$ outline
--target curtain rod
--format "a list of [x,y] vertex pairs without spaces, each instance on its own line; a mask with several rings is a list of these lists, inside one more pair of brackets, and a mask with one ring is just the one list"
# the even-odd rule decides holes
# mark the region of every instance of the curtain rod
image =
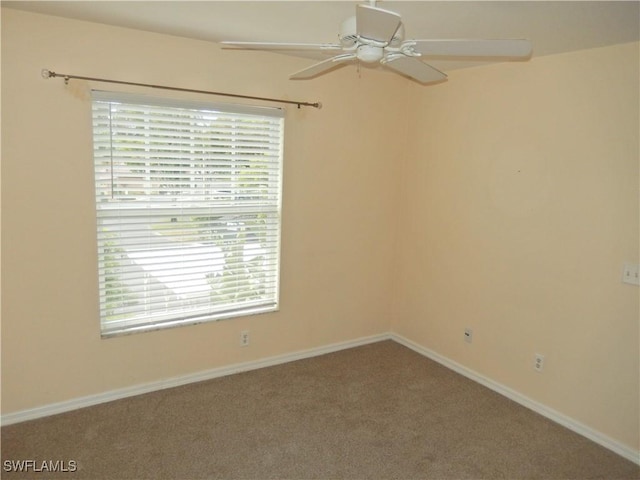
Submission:
[[230,97],[257,100],[288,104],[293,104],[300,108],[301,106],[318,108],[322,108],[322,104],[319,102],[314,103],[262,97],[244,95],[201,90],[183,88],[159,85],[98,78],[57,73],[43,68],[41,73],[44,79],[59,77],[64,78],[66,85],[70,79],[86,80],[91,81],[145,87],[184,92],[205,94]]

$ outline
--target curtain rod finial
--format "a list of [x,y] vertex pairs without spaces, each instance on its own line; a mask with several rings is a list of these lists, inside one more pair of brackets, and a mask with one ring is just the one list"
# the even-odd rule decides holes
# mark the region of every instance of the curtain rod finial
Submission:
[[50,78],[53,76],[53,72],[51,72],[47,69],[42,69],[41,72],[42,77],[46,79]]

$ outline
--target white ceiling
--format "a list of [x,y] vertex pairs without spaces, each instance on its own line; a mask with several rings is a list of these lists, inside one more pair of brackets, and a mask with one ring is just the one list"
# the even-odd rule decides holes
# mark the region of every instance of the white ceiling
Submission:
[[[340,22],[355,13],[356,1],[148,1],[2,1],[2,6],[24,10],[216,42],[223,40],[314,43],[336,42]],[[416,1],[387,0],[378,2],[377,6],[402,14],[406,38],[529,38],[533,43],[533,57],[640,40],[640,4],[639,0],[627,1]],[[472,62],[428,62],[444,71],[477,64]]]

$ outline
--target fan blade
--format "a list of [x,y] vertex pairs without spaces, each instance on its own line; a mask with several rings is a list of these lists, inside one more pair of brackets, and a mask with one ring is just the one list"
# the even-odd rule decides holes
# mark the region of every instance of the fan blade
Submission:
[[356,29],[359,36],[372,40],[386,43],[390,42],[401,24],[401,17],[397,13],[370,6],[358,4],[356,10]]
[[226,41],[222,41],[223,48],[241,49],[248,50],[317,50],[340,51],[342,50],[342,46],[338,44],[331,44],[327,43],[323,44],[299,43],[260,42],[246,42]]
[[380,62],[385,66],[399,73],[414,79],[423,84],[433,83],[446,80],[447,75],[440,71],[424,63],[415,57],[411,57],[400,54],[398,55],[389,55]]
[[289,78],[295,80],[299,80],[308,79],[316,76],[338,67],[342,66],[351,61],[357,58],[355,54],[345,54],[343,55],[339,55],[323,61],[306,68],[291,75]]
[[525,39],[480,39],[476,40],[464,39],[436,39],[434,40],[412,40],[406,43],[413,45],[413,49],[417,52],[425,56],[479,57],[494,57],[519,58],[525,58],[530,56],[532,51],[532,45],[530,41]]

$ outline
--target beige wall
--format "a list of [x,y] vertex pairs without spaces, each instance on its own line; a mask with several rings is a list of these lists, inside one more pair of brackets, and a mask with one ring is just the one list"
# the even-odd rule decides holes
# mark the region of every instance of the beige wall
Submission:
[[[2,9],[2,222],[2,268],[3,284],[2,325],[2,410],[4,414],[138,384],[383,333],[389,330],[391,278],[394,230],[389,228],[396,211],[395,165],[400,159],[404,142],[389,142],[378,133],[384,124],[392,136],[403,136],[404,113],[396,107],[397,99],[379,93],[404,85],[397,77],[347,69],[313,82],[289,82],[285,73],[296,72],[311,61],[261,53],[223,51],[209,43]],[[62,79],[42,79],[40,71],[45,68],[62,73],[323,102],[323,110],[289,108],[286,116],[281,287],[281,311],[276,313],[102,340],[99,335],[93,195],[90,107],[85,84],[72,81],[67,89]],[[251,347],[239,348],[239,331],[251,330]],[[223,98],[204,97],[216,101],[231,101]]]
[[[410,143],[402,178],[402,209],[397,314],[393,329],[413,341],[595,429],[637,450],[639,445],[639,288],[621,283],[623,262],[638,262],[639,236],[639,86],[638,43],[619,46],[540,58],[528,63],[490,66],[453,72],[447,84],[428,89],[411,86]],[[532,367],[534,352],[546,355],[543,373],[535,373]],[[464,327],[473,328],[473,344],[463,342]]]
[[[392,330],[638,450],[638,288],[620,283],[622,262],[638,262],[638,44],[627,45],[454,72],[447,84],[424,88],[389,74],[346,68],[310,82],[289,82],[285,75],[306,66],[307,60],[263,53],[221,51],[208,43],[2,9],[2,414],[165,378],[382,333]],[[323,110],[290,108],[286,117],[281,296],[282,309],[278,313],[100,340],[95,264],[90,117],[85,84],[41,79],[41,68],[67,73],[324,102]],[[545,373],[535,374],[530,366],[534,351],[546,355]],[[251,347],[238,348],[239,331],[251,329]],[[461,340],[464,326],[475,329],[471,346]]]

